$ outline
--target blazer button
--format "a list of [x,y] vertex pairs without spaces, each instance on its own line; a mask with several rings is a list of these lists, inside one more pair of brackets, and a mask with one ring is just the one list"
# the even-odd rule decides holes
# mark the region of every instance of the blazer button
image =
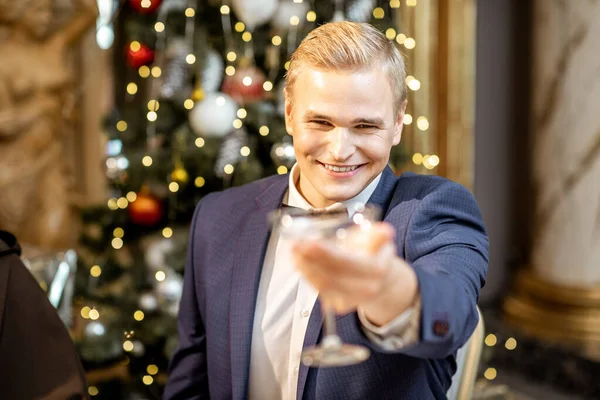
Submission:
[[449,329],[449,324],[447,321],[443,320],[435,320],[432,327],[434,335],[441,337],[445,336],[448,333]]

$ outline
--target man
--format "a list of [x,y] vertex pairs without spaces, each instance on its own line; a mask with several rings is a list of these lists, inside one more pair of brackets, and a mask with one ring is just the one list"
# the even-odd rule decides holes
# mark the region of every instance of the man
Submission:
[[[168,399],[444,399],[456,367],[455,352],[466,342],[478,322],[476,306],[487,268],[488,241],[477,204],[466,189],[442,178],[409,174],[396,177],[387,166],[391,148],[400,142],[406,104],[405,67],[399,51],[378,30],[367,24],[341,22],[325,24],[311,32],[294,52],[286,80],[286,129],[293,138],[297,163],[288,176],[276,176],[206,197],[198,206],[193,221],[179,320],[179,348],[171,361],[169,381],[164,396]],[[285,204],[305,209],[349,207],[368,200],[384,209],[384,221],[373,228],[368,255],[345,254],[325,244],[303,243],[294,245],[291,256],[280,251],[279,238],[270,234],[267,214]],[[338,310],[338,332],[344,342],[366,345],[373,351],[367,362],[336,368],[308,368],[300,364],[301,349],[318,343],[321,333],[321,301]]]
[[20,259],[21,248],[13,235],[0,229],[0,399],[71,400],[89,398],[85,375],[74,345],[63,323],[35,279]]

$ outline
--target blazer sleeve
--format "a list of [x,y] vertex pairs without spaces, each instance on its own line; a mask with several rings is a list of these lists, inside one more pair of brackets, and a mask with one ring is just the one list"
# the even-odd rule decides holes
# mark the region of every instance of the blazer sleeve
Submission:
[[405,259],[414,270],[417,276],[421,301],[420,329],[419,338],[416,343],[391,350],[373,343],[363,335],[363,343],[378,352],[400,353],[419,358],[440,359],[456,352],[468,339],[476,327],[479,318],[476,307],[479,297],[479,293],[485,282],[488,263],[488,240],[482,217],[476,201],[467,189],[453,182],[444,180],[425,195],[415,207],[409,219],[406,234],[397,245],[404,250]]
[[404,243],[406,260],[414,269],[417,274],[421,299],[420,341],[400,351],[406,354],[421,358],[443,358],[457,351],[468,339],[478,323],[478,313],[476,308],[480,291],[484,284],[487,271],[489,242],[478,205],[469,191],[460,185],[450,181],[445,181],[423,198],[411,217]]
[[179,342],[178,347],[170,361],[167,385],[164,392],[163,399],[167,400],[192,399],[209,399],[206,354],[206,334],[203,320],[199,310],[199,298],[202,294],[200,288],[196,287],[196,269],[200,267],[195,263],[202,258],[198,254],[202,249],[202,244],[198,242],[199,237],[198,232],[200,223],[202,206],[206,198],[197,205],[191,226],[187,254],[182,295],[180,302],[178,318],[178,336]]

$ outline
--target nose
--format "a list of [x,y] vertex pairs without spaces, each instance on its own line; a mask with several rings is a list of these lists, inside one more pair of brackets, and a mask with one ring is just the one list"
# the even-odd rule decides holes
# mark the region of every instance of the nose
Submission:
[[353,155],[355,151],[355,146],[352,139],[352,135],[347,128],[338,127],[329,132],[331,136],[330,143],[330,153],[333,158],[337,161],[345,161]]

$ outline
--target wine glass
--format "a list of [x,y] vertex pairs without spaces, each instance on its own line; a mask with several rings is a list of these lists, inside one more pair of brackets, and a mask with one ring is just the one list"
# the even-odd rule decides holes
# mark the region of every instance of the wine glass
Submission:
[[[321,240],[330,242],[341,248],[355,252],[366,252],[367,250],[364,245],[371,225],[380,218],[381,212],[379,207],[369,204],[357,204],[351,211],[344,208],[328,212],[319,212],[313,213],[292,208],[284,208],[278,211],[272,218],[271,223],[281,237],[293,240]],[[323,305],[324,325],[324,333],[322,341],[317,345],[305,349],[302,354],[302,361],[305,365],[315,367],[327,367],[352,365],[365,361],[371,355],[367,347],[343,343],[336,331],[336,316],[335,311]]]

